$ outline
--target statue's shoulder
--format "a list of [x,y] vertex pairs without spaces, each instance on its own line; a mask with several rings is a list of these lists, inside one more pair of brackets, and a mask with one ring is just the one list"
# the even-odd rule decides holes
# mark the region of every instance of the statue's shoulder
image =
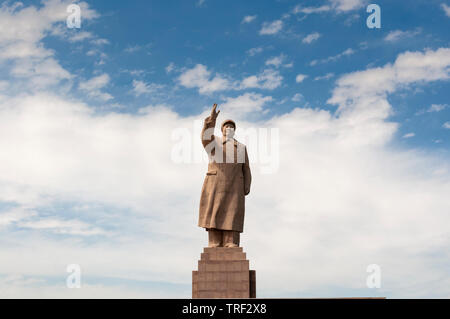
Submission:
[[234,138],[234,142],[235,146],[242,148],[245,148],[246,146],[246,145],[240,142],[235,139]]

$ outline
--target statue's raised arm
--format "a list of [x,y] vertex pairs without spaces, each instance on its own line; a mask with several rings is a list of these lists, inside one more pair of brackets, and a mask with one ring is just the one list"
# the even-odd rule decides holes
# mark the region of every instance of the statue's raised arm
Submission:
[[204,121],[203,130],[202,128],[201,137],[202,143],[205,148],[208,144],[210,144],[214,139],[214,131],[217,117],[220,112],[220,110],[216,112],[217,104],[215,103],[212,108],[210,116],[207,117]]

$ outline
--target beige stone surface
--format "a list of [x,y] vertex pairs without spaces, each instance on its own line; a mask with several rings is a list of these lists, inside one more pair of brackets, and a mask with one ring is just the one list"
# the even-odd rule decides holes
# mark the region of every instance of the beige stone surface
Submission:
[[255,271],[249,269],[249,262],[246,258],[246,254],[243,251],[242,247],[224,248],[226,247],[206,247],[201,255],[201,259],[198,262],[198,271],[193,271],[192,278],[192,298],[256,298],[256,275]]
[[233,121],[230,125],[230,120],[225,120],[222,126],[222,132],[223,136],[221,138],[214,135],[214,128],[216,124],[216,119],[220,111],[216,112],[217,104],[214,104],[211,114],[205,120],[201,135],[201,140],[209,159],[208,170],[205,177],[201,192],[199,214],[198,226],[206,228],[243,232],[245,209],[245,196],[250,193],[251,179],[251,173],[247,151],[247,147],[232,137],[227,129],[231,129],[232,126],[237,127]]

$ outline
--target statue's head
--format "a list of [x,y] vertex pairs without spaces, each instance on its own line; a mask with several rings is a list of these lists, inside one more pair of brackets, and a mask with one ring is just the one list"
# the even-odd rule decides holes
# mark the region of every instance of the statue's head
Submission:
[[236,125],[234,121],[230,119],[228,119],[222,122],[221,128],[223,136],[228,138],[232,138],[234,135],[236,127]]

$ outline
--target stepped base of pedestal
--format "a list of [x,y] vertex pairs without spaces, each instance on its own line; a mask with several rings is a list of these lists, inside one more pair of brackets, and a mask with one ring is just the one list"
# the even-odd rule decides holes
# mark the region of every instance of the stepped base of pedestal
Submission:
[[243,251],[242,247],[234,247],[230,248],[220,247],[206,247],[201,255],[201,259],[198,262],[198,271],[193,271],[192,276],[192,298],[256,298],[256,275],[255,271],[249,269],[249,262],[246,258],[246,254]]

